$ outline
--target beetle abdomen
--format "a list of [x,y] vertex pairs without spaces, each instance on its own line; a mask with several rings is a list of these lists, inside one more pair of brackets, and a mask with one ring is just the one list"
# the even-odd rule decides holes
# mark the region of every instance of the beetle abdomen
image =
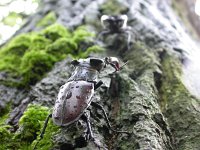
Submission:
[[90,105],[91,99],[93,95],[94,91],[94,84],[90,82],[84,81],[70,81],[72,82],[67,82],[65,85],[61,86],[55,105],[53,111],[52,117],[55,124],[63,126],[66,126],[78,120],[83,113],[86,108]]

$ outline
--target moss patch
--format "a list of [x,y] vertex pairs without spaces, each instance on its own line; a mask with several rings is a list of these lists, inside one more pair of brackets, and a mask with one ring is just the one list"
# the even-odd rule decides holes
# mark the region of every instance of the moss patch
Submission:
[[10,126],[6,125],[1,125],[0,128],[0,140],[1,138],[0,143],[0,149],[4,150],[2,149],[8,149],[12,147],[11,140],[13,135],[9,130]]
[[[120,111],[120,115],[115,117],[116,125],[124,126],[120,130],[125,130],[131,132],[133,129],[136,137],[132,136],[128,137],[123,137],[123,135],[117,136],[114,140],[108,139],[108,143],[112,142],[113,147],[109,149],[118,149],[119,147],[124,150],[129,149],[148,149],[145,144],[137,139],[144,138],[150,142],[155,149],[159,149],[157,142],[155,145],[153,141],[159,141],[161,137],[155,137],[155,127],[153,124],[153,120],[150,119],[154,112],[158,110],[157,100],[154,89],[155,89],[155,85],[153,73],[157,71],[159,63],[153,50],[152,50],[141,42],[135,42],[133,45],[132,50],[122,54],[124,59],[124,62],[128,61],[127,65],[120,73],[118,78],[116,78],[120,86],[119,90],[117,90],[121,92],[115,92],[115,95],[119,94],[119,98],[114,100],[111,104],[114,105],[117,99],[120,103],[120,105],[118,104]],[[162,135],[163,137],[166,135]]]
[[191,95],[182,82],[181,76],[182,74],[182,65],[177,58],[168,54],[165,54],[163,58],[162,65],[163,75],[162,80],[161,93],[162,107],[165,114],[168,119],[173,135],[175,138],[175,142],[176,148],[177,150],[181,150],[198,149],[200,146],[199,139],[200,135],[198,131],[200,130],[200,125],[199,127],[200,121],[199,113],[200,109],[199,108],[200,104],[199,100]]
[[[29,105],[29,106],[22,117],[21,118],[19,122],[20,128],[21,126],[20,132],[18,135],[18,137],[24,141],[28,141],[32,142],[36,137],[38,135],[39,135],[44,125],[44,122],[49,113],[49,108],[43,106],[37,105]],[[51,138],[58,130],[59,129],[58,126],[53,125],[52,121],[50,120],[46,130],[44,138],[42,139],[38,145],[41,149],[49,149],[53,144]],[[35,140],[32,145],[33,147],[37,140],[36,140]]]
[[[162,79],[162,90],[161,88],[162,101],[161,106],[164,111],[166,107],[166,106],[170,99],[173,99],[175,100],[177,96],[181,96],[181,94],[184,98],[185,94],[188,95],[189,93],[183,84],[181,80],[181,73],[182,75],[181,67],[181,63],[176,60],[171,58],[171,56],[165,56],[165,57],[162,62],[163,69],[164,75]],[[173,92],[172,96],[171,94],[169,99],[168,93],[170,93]],[[170,83],[170,87],[169,85]],[[171,84],[172,83],[174,84]]]
[[[40,32],[36,32],[24,34],[19,35],[2,48],[0,52],[0,71],[4,71],[8,73],[11,78],[6,81],[0,81],[4,84],[11,86],[15,86],[24,88],[28,88],[30,85],[34,85],[38,81],[43,78],[46,72],[50,71],[55,63],[64,59],[68,54],[75,58],[86,57],[92,52],[96,52],[102,50],[99,46],[94,45],[94,34],[90,33],[85,27],[81,27],[77,28],[74,32],[70,32],[69,30],[62,26],[58,24],[53,24]],[[11,79],[15,77],[15,80]]]
[[56,58],[49,54],[43,51],[31,51],[29,52],[28,52],[23,56],[22,61],[20,67],[21,73],[23,76],[22,84],[24,84],[28,83],[32,85],[38,81],[39,80],[40,80],[43,75],[51,69],[53,65],[56,61]]
[[46,38],[52,40],[50,41],[54,41],[62,37],[69,38],[71,38],[72,35],[65,27],[58,24],[54,24],[50,26],[49,26],[45,29],[42,31],[42,35]]
[[[45,120],[49,113],[49,109],[46,107],[38,105],[29,105],[27,109],[24,113],[19,122],[19,128],[17,132],[16,133],[12,133],[9,131],[10,127],[10,126],[1,124],[0,129],[0,139],[1,137],[0,145],[0,149],[16,149],[25,150],[32,149],[35,144],[37,141],[35,140],[37,135],[39,135],[41,130],[42,130],[44,123]],[[51,138],[57,131],[58,133],[58,126],[53,125],[51,119],[47,127],[44,137],[40,142],[37,147],[43,150],[48,150],[53,144]]]

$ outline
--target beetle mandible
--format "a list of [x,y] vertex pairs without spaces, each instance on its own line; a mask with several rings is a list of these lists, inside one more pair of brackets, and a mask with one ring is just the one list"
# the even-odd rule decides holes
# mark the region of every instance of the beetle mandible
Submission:
[[[92,101],[92,97],[96,89],[100,87],[103,83],[101,80],[97,82],[97,78],[100,71],[108,65],[112,66],[116,70],[112,73],[114,73],[120,70],[126,63],[120,67],[119,64],[119,60],[115,57],[107,57],[103,59],[97,58],[90,58],[84,59],[74,60],[70,63],[75,67],[75,69],[71,76],[64,85],[62,85],[60,89],[53,109],[53,113],[46,118],[45,123],[40,135],[40,140],[42,139],[46,129],[49,119],[52,118],[54,123],[59,126],[67,126],[77,121],[82,117],[87,124],[87,133],[89,134],[89,138],[98,146],[100,145],[95,141],[91,128],[89,117],[86,112],[87,108],[91,105],[102,110],[104,116],[107,124],[110,130],[121,133],[125,133],[130,134],[126,131],[119,131],[112,129],[105,111],[101,105]],[[34,147],[35,149],[39,141],[38,141]]]

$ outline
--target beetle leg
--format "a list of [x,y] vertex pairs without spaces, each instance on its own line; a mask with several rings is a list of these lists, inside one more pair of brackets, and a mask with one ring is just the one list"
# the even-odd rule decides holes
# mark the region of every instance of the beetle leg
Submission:
[[90,136],[88,137],[87,135],[88,138],[89,139],[94,137],[92,131],[90,122],[89,117],[90,117],[89,113],[86,113],[86,112],[82,115],[82,119],[86,122],[87,126],[87,134]]
[[125,34],[127,34],[127,49],[129,50],[131,46],[131,39],[132,35],[130,31],[125,31]]
[[[86,135],[87,140],[90,139],[91,139],[98,148],[100,150],[101,146],[100,142],[96,140],[95,140],[92,130],[89,117],[90,117],[89,111],[88,113],[86,112],[82,115],[82,119],[86,122],[87,126],[87,137]],[[103,148],[105,149],[104,146]]]
[[105,120],[106,118],[106,122],[107,124],[109,129],[114,132],[120,133],[133,134],[127,131],[118,131],[112,128],[112,127],[109,120],[107,115],[102,105],[99,104],[94,102],[91,102],[91,105],[97,108],[102,110]]
[[99,88],[103,83],[101,80],[95,84],[94,89],[95,90]]
[[45,132],[49,119],[52,118],[52,114],[49,114],[46,119],[44,125],[44,126],[40,135],[40,139],[41,137],[42,139]]
[[40,138],[35,145],[33,149],[34,150],[36,149],[37,145],[40,141],[42,139],[43,139],[44,134],[49,120],[52,116],[52,114],[49,114],[46,119],[42,130],[40,134]]

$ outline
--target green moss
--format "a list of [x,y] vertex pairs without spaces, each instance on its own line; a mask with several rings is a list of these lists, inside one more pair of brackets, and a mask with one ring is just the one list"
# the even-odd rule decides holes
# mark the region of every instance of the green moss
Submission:
[[103,4],[100,8],[103,14],[116,15],[123,14],[127,12],[128,10],[128,8],[127,7],[122,5],[119,1],[115,0],[110,0],[108,1],[107,1],[104,3]]
[[[33,141],[34,138],[35,140],[35,136],[40,134],[40,132],[42,129],[44,125],[44,122],[49,113],[49,112],[48,108],[43,106],[37,105],[29,105],[28,109],[26,110],[24,114],[21,118],[19,122],[19,124],[22,128],[22,129],[19,135],[20,135],[21,139],[25,140],[26,141]],[[57,131],[58,133],[58,126],[53,125],[51,119],[47,127],[44,137],[39,143],[37,147],[40,149],[44,150],[48,150],[53,144],[51,138]],[[37,141],[36,139],[32,144],[32,148],[34,146]]]
[[[59,133],[59,127],[54,125],[52,120],[50,120],[48,124],[48,126],[45,132],[43,139],[41,140],[40,141],[37,146],[37,149],[42,150],[48,150],[53,147],[53,143],[54,145],[52,138],[52,137],[58,133]],[[37,140],[33,141],[31,146],[34,147],[36,143],[36,141],[37,143],[40,137],[38,135]],[[43,121],[42,123],[44,123]]]
[[38,22],[36,26],[41,27],[46,27],[56,22],[56,14],[53,12],[49,12],[43,19]]
[[9,115],[9,113],[8,113],[10,109],[10,105],[9,103],[4,111],[3,110],[4,114],[3,112],[4,115],[0,117],[0,140],[1,138],[0,143],[0,149],[14,149],[13,144],[13,139],[12,139],[14,135],[14,134],[10,132],[11,127],[12,128],[11,126],[6,124],[6,120],[8,119]]
[[[178,60],[177,62],[177,58],[173,58],[172,60],[171,56],[167,55],[163,61],[162,63],[164,74],[162,85],[161,94],[162,96],[161,107],[164,111],[167,104],[170,99],[176,100],[178,98],[176,97],[182,96],[184,99],[185,95],[189,94],[187,90],[181,80],[181,76],[182,72],[181,64]],[[170,83],[170,87],[169,85]],[[172,94],[169,94],[170,93]]]
[[30,42],[30,36],[23,34],[21,34],[21,35],[15,38],[6,46],[0,51],[0,70],[4,70],[14,72],[18,72],[18,66],[21,62],[21,58],[24,54],[26,50],[28,50]]
[[182,81],[182,65],[178,58],[175,57],[168,54],[163,55],[162,67],[163,75],[162,79],[162,83],[160,91],[162,106],[163,111],[168,119],[169,124],[172,130],[172,133],[175,139],[177,147],[175,148],[178,150],[187,150],[192,148],[197,149],[200,147],[199,139],[200,135],[198,131],[200,130],[200,118],[197,114],[196,112],[199,111],[195,108],[199,108],[200,104],[199,99],[198,99],[191,95],[191,94],[185,86]]
[[0,126],[5,123],[6,119],[8,118],[9,114],[8,114],[11,108],[11,103],[7,103],[5,108],[1,109],[0,112]]
[[63,38],[61,37],[69,38],[73,36],[71,34],[65,27],[58,24],[54,24],[50,26],[43,30],[42,33],[46,38],[51,40],[54,41],[58,39],[59,38]]
[[70,39],[64,38],[60,38],[53,43],[47,46],[45,51],[50,54],[56,56],[57,59],[60,60],[66,57],[66,55],[73,52],[74,49],[75,51],[78,47],[77,43],[74,42]]
[[88,32],[86,28],[83,26],[81,26],[77,28],[73,33],[73,40],[75,43],[86,42],[92,41],[92,37],[96,36],[93,34],[95,33]]
[[12,138],[13,134],[9,131],[10,126],[6,125],[1,125],[0,128],[0,140],[1,138],[0,143],[0,149],[3,149],[1,150],[6,149],[10,149],[14,148],[11,143],[12,143]]
[[78,58],[76,55],[72,55],[75,56],[73,57],[78,59],[79,58],[87,58],[85,57],[89,56],[90,53],[95,52],[103,52],[105,49],[97,45],[95,45],[88,47],[85,51],[81,51],[81,50],[77,52],[79,53]]
[[48,45],[52,43],[52,41],[46,38],[45,37],[45,36],[39,33],[40,34],[32,34],[31,36],[31,40],[29,44],[29,50],[33,51],[37,51],[44,50],[47,46]]
[[30,85],[32,85],[42,78],[44,74],[50,70],[56,61],[56,58],[52,55],[49,54],[44,51],[27,51],[23,57],[21,61],[20,70],[21,68],[21,73],[23,76],[24,77],[22,82],[23,86],[24,84],[25,86],[27,82]]
[[[135,80],[145,71],[151,70],[157,68],[151,68],[157,66],[157,64],[159,64],[159,62],[157,62],[157,60],[154,53],[146,46],[143,43],[139,42],[135,42],[133,45],[133,51],[131,52],[127,52],[125,59],[128,60],[128,64],[132,64],[128,67],[133,71],[131,75],[131,78]],[[141,58],[142,56],[142,60]]]
[[34,32],[20,35],[16,37],[0,50],[0,71],[6,71],[9,75],[8,79],[0,82],[9,86],[15,86],[23,88],[27,88],[31,85],[33,85],[38,81],[44,76],[46,72],[50,71],[55,63],[56,62],[66,58],[67,55],[70,55],[75,58],[86,57],[92,52],[97,52],[101,51],[101,47],[93,45],[94,41],[94,34],[89,32],[86,28],[82,26],[77,28],[74,32],[70,32],[69,30],[62,26],[58,24],[54,24],[39,32]]
[[[1,125],[0,128],[0,149],[8,149],[31,150],[37,141],[38,140],[35,140],[37,135],[39,135],[41,130],[42,130],[44,123],[45,120],[49,113],[49,109],[46,107],[39,105],[35,105],[31,104],[24,113],[19,122],[19,128],[17,132],[16,133],[12,133],[9,131],[10,127],[11,126],[5,125]],[[53,144],[51,138],[54,135],[58,132],[58,126],[53,125],[52,121],[50,121],[48,125],[43,139],[39,143],[37,148],[41,149],[42,150],[47,150],[51,148]]]
[[20,118],[19,122],[19,126],[22,128],[20,134],[21,138],[25,140],[29,140],[33,141],[37,132],[39,132],[40,128],[42,128],[42,123],[48,115],[49,113],[49,109],[46,107],[38,105],[29,105],[27,109],[24,113],[22,117]]
[[[30,144],[28,145],[31,146],[31,142],[34,140],[37,135],[39,135],[44,125],[44,122],[49,113],[49,109],[46,107],[38,105],[29,105],[29,106],[22,117],[21,118],[19,122],[21,129],[17,136],[14,138],[18,139],[20,137],[21,140],[26,141]],[[58,130],[59,129],[58,126],[53,125],[52,121],[51,120],[48,124],[44,137],[40,142],[38,145],[38,148],[46,150],[53,146],[51,145],[53,144],[51,138]],[[32,148],[34,146],[37,141],[36,139],[32,144]]]
[[31,39],[29,35],[26,34],[22,34],[18,36],[10,41],[10,43],[0,52],[8,55],[15,55],[15,54],[19,56],[22,56],[24,53],[28,48],[31,41]]
[[9,55],[11,56],[6,56],[0,60],[1,64],[0,62],[0,70],[8,71],[9,72],[13,72],[13,76],[14,75],[18,74],[18,67],[17,65],[21,63],[21,58],[15,55]]

